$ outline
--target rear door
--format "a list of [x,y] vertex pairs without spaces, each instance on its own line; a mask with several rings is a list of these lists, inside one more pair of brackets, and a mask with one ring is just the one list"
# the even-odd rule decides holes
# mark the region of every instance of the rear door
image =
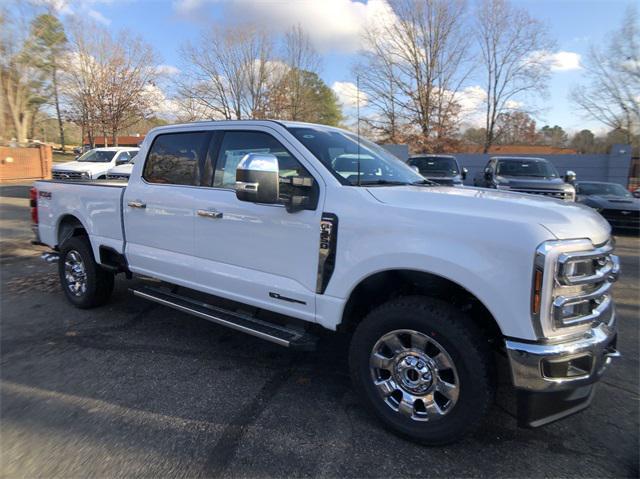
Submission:
[[[313,321],[315,317],[315,295],[317,280],[323,186],[310,172],[311,168],[295,155],[293,146],[274,129],[227,130],[218,140],[214,180],[211,188],[195,191],[195,255],[198,259],[195,264],[194,277],[212,293],[259,307]],[[235,193],[235,170],[240,159],[249,152],[271,153],[279,159],[281,196],[294,194],[294,187],[289,184],[292,177],[313,178],[315,202],[308,209],[292,213],[287,212],[284,204],[261,204],[239,201]]]
[[148,274],[172,282],[182,281],[188,277],[192,267],[194,250],[194,191],[201,187],[211,185],[212,169],[208,150],[212,133],[208,131],[192,132],[161,133],[154,138],[147,155],[141,177],[131,179],[125,191],[123,209],[124,225],[126,236],[126,252],[131,270],[137,273]]

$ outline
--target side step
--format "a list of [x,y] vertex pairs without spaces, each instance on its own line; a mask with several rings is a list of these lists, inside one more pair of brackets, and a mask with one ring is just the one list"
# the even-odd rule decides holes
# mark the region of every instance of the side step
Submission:
[[307,351],[315,350],[316,344],[316,337],[306,331],[287,328],[287,327],[261,320],[252,316],[225,309],[184,296],[179,295],[162,289],[145,286],[145,287],[129,289],[134,295],[210,321],[292,349]]

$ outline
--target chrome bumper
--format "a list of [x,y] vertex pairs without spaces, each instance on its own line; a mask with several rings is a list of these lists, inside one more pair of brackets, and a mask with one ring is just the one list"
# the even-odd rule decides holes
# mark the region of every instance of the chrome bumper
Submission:
[[517,389],[538,392],[564,391],[592,384],[597,381],[614,358],[621,355],[616,349],[616,332],[613,302],[610,306],[610,320],[608,324],[600,323],[579,337],[566,342],[551,344],[521,342],[509,339],[504,342],[509,360],[513,384]]

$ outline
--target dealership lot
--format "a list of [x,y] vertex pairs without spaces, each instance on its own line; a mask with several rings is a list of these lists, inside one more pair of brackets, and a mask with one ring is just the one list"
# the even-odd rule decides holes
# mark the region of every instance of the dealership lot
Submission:
[[617,236],[624,275],[615,287],[620,332],[618,345],[623,355],[608,372],[598,390],[590,410],[538,430],[517,429],[509,401],[501,394],[486,427],[462,442],[445,448],[426,448],[393,436],[363,410],[361,402],[352,390],[347,373],[345,337],[325,334],[316,353],[297,353],[130,296],[126,290],[131,284],[120,279],[113,300],[105,307],[85,312],[69,306],[58,289],[55,267],[41,263],[36,249],[25,246],[30,236],[25,187],[2,187],[1,206],[1,380],[0,384],[1,474],[8,477],[107,476],[135,475],[154,476],[350,476],[638,476],[639,327],[640,303],[640,239],[628,235]]

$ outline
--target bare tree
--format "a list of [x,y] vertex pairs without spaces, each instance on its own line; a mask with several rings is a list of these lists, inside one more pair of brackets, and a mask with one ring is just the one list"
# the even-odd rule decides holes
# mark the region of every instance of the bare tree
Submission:
[[154,53],[151,47],[137,38],[133,38],[125,32],[114,38],[109,32],[94,25],[88,26],[78,22],[74,24],[71,33],[71,50],[66,61],[63,78],[63,93],[67,108],[67,116],[73,121],[80,125],[93,146],[96,134],[103,133],[106,142],[107,135],[111,137],[113,144],[117,144],[117,135],[139,121],[152,116],[155,98],[152,93],[157,76]]
[[322,62],[319,55],[311,43],[309,38],[300,25],[295,25],[286,32],[283,43],[281,56],[278,60],[273,72],[274,86],[271,97],[271,111],[273,116],[278,118],[297,121],[308,119],[314,106],[308,91],[310,74],[319,75]]
[[5,115],[10,119],[15,136],[20,144],[26,143],[31,130],[30,126],[37,110],[46,100],[45,79],[43,72],[33,63],[33,56],[29,53],[27,39],[22,37],[22,33],[30,30],[20,20],[9,17],[8,11],[4,11],[0,20],[0,82],[1,111],[5,122]]
[[362,119],[370,129],[373,135],[379,138],[381,142],[399,143],[403,141],[402,125],[407,116],[401,100],[400,71],[393,55],[387,51],[387,45],[380,31],[381,29],[375,25],[371,25],[364,30],[362,39],[364,47],[360,54],[359,60],[354,67],[353,72],[359,79],[360,90],[367,96],[368,110],[373,111],[373,114]]
[[624,22],[619,30],[613,34],[606,50],[595,46],[591,48],[585,64],[585,76],[589,83],[576,88],[571,94],[571,98],[587,116],[599,121],[612,128],[626,131],[627,142],[631,143],[634,135],[640,131],[640,26],[637,9],[631,5],[624,18]]
[[263,117],[266,106],[270,74],[272,67],[272,40],[267,34],[255,28],[247,28],[236,30],[214,28],[213,30],[203,35],[197,44],[187,44],[181,50],[185,66],[182,77],[178,81],[178,98],[201,105],[210,118],[238,119]]
[[497,119],[499,115],[513,109],[516,100],[534,92],[541,94],[545,91],[550,69],[548,54],[554,44],[548,38],[546,28],[542,23],[532,17],[523,9],[513,6],[506,0],[482,0],[477,15],[477,38],[480,46],[482,66],[486,84],[485,124],[486,134],[484,144],[484,153],[488,152],[495,139]]
[[462,85],[471,71],[468,36],[464,30],[464,22],[466,6],[464,0],[396,0],[391,3],[394,15],[381,22],[377,21],[368,26],[364,35],[364,49],[361,63],[357,68],[363,88],[369,99],[374,98],[372,105],[383,125],[393,136],[397,136],[400,118],[407,118],[410,127],[418,132],[417,141],[423,149],[435,149],[445,136],[449,134],[452,118],[459,113],[459,105],[456,100]]

